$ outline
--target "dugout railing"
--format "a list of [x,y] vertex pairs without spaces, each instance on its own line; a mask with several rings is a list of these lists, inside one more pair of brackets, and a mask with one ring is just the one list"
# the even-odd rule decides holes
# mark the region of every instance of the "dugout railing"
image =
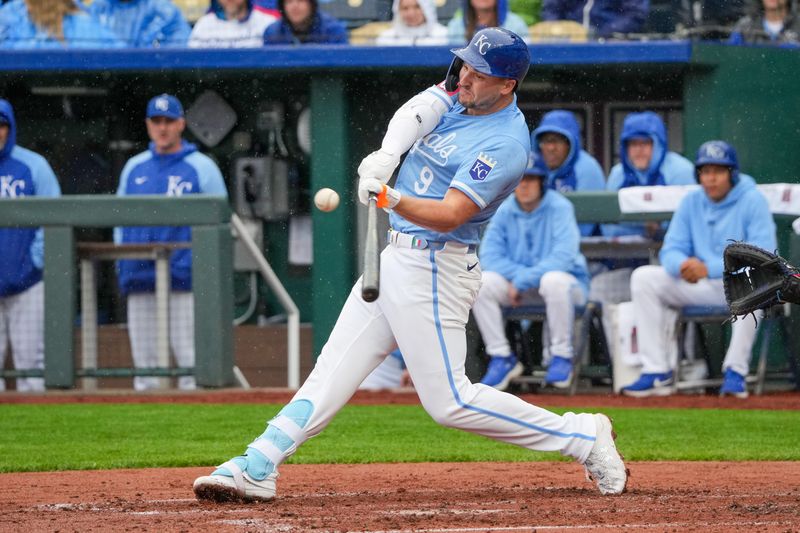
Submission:
[[77,377],[96,377],[128,375],[175,376],[191,373],[191,369],[169,368],[147,369],[76,369],[73,338],[75,324],[78,262],[75,229],[79,227],[105,228],[118,226],[169,225],[192,226],[193,278],[203,282],[194,284],[195,338],[196,362],[193,371],[199,387],[225,387],[234,383],[232,327],[233,312],[231,212],[226,198],[201,195],[186,197],[121,197],[101,195],[76,195],[57,198],[22,198],[4,202],[0,215],[0,227],[43,227],[45,243],[44,283],[45,287],[45,371],[7,371],[2,374],[7,377],[44,377],[46,388],[73,388]]

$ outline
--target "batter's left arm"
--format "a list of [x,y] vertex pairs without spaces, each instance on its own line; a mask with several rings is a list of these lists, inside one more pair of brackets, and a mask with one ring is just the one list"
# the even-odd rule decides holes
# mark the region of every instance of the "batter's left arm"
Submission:
[[394,212],[412,223],[440,233],[447,233],[456,229],[478,214],[481,209],[475,202],[462,192],[451,187],[442,200],[438,200],[419,198],[404,194],[393,209]]

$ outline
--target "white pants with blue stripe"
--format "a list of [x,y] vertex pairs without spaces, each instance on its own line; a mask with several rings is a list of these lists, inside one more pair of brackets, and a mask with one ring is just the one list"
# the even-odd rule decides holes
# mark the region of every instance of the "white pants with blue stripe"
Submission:
[[461,429],[534,450],[557,451],[584,463],[594,443],[596,428],[592,415],[567,413],[562,416],[530,404],[517,397],[483,385],[470,383],[465,373],[466,339],[465,328],[470,308],[477,296],[481,281],[481,268],[466,269],[478,261],[476,253],[448,245],[442,250],[420,250],[388,246],[381,254],[380,297],[373,303],[364,302],[361,297],[361,280],[357,281],[312,372],[292,400],[308,399],[314,406],[314,411],[304,429],[309,438],[321,432],[357,389],[363,380],[396,346],[400,348],[422,405],[434,420],[445,426]]

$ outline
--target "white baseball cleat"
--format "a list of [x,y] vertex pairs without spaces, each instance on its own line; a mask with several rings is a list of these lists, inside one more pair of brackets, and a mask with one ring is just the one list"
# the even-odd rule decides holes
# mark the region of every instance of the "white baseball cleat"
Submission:
[[233,473],[233,477],[218,474],[198,477],[194,482],[193,489],[197,499],[213,501],[221,503],[228,502],[263,502],[272,500],[276,494],[276,480],[278,476],[278,472],[273,472],[261,481],[254,480],[246,472],[242,472],[235,463],[230,462],[220,465]]
[[625,492],[629,471],[625,466],[614,442],[616,437],[612,429],[611,421],[605,414],[593,414],[597,427],[596,441],[584,465],[586,470],[587,479],[595,481],[602,495],[616,495]]

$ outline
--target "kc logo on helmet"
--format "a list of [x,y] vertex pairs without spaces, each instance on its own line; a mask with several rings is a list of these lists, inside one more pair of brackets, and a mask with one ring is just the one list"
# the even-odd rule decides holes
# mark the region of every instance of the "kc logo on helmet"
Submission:
[[472,179],[476,181],[481,181],[485,180],[497,162],[487,155],[482,153],[480,153],[478,157],[471,167],[469,173]]
[[709,144],[706,148],[706,152],[709,157],[716,159],[722,159],[726,156],[724,148],[718,144]]
[[485,55],[488,51],[492,44],[488,41],[488,37],[484,34],[478,37],[475,41],[474,45],[478,50],[481,55]]
[[160,111],[167,111],[169,108],[169,102],[167,98],[158,98],[155,103],[155,108]]

